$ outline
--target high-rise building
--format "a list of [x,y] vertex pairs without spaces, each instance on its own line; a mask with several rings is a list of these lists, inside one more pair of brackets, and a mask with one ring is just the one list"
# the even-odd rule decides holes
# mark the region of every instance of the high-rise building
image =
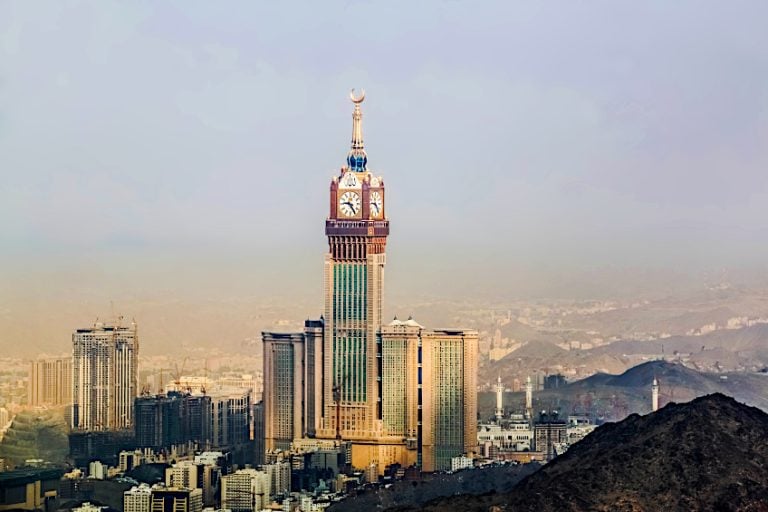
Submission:
[[252,418],[252,393],[249,389],[235,388],[230,390],[222,389],[211,395],[211,446],[216,449],[232,452],[233,463],[240,464],[252,463],[254,456],[251,436]]
[[172,391],[165,395],[143,395],[135,399],[134,412],[134,430],[136,446],[140,448],[151,448],[157,451],[170,448],[171,446],[191,443],[196,443],[201,447],[205,447],[211,443],[211,432],[213,427],[212,406],[212,400],[210,396],[204,395],[190,395]]
[[264,431],[265,451],[288,450],[293,439],[302,437],[304,432],[303,415],[304,384],[302,367],[304,360],[304,333],[286,333],[262,332],[264,359],[264,377],[265,383],[263,395],[265,419]]
[[325,258],[324,360],[322,398],[323,414],[318,431],[318,437],[331,438],[340,437],[354,442],[353,457],[370,458],[367,447],[375,445],[382,432],[382,426],[378,413],[376,333],[381,324],[383,271],[386,260],[385,249],[390,226],[385,213],[385,189],[383,179],[369,170],[363,141],[361,104],[364,99],[364,92],[358,99],[349,94],[354,104],[351,148],[347,156],[346,164],[332,180],[330,186],[330,209],[325,228],[329,248]]
[[420,383],[423,395],[421,450],[422,454],[421,467],[426,471],[450,470],[452,457],[471,452],[476,445],[477,429],[477,368],[478,334],[474,330],[454,330],[435,330],[422,333],[422,378]]
[[305,435],[309,437],[316,437],[322,416],[323,364],[323,352],[324,318],[317,320],[306,320],[304,326],[304,365],[303,370],[304,392],[303,417]]
[[49,358],[32,361],[30,368],[28,384],[28,405],[37,406],[45,405],[52,406],[63,406],[72,404],[72,358],[67,356],[62,358]]
[[477,332],[468,330],[427,330],[410,318],[405,321],[394,320],[379,330],[379,354],[381,382],[381,416],[385,432],[379,443],[388,450],[381,450],[378,458],[371,461],[380,466],[397,462],[405,466],[416,463],[425,471],[447,470],[451,468],[451,458],[471,452],[476,445],[476,416]]
[[132,427],[134,399],[138,393],[138,371],[137,367],[139,343],[135,321],[129,326],[122,326],[119,321],[113,324],[97,322],[92,328],[78,329],[72,334],[73,350],[72,366],[73,384],[72,428],[85,431],[102,430],[125,429]]
[[450,459],[471,451],[476,442],[476,404],[477,332],[460,330],[427,331],[413,320],[381,326],[383,276],[389,224],[385,212],[384,180],[369,170],[363,141],[361,104],[365,96],[350,96],[354,104],[351,148],[344,165],[330,183],[329,213],[324,226],[329,245],[324,267],[324,316],[318,321],[306,321],[303,333],[262,332],[264,352],[264,438],[266,453],[302,446],[301,437],[349,446],[347,465],[380,475],[389,464],[397,463],[406,466],[421,464],[425,470],[450,469]]
[[182,436],[182,396],[171,394],[167,396],[163,395],[153,396],[143,396],[135,398],[134,413],[135,418],[134,427],[136,446],[140,448],[151,448],[155,450],[167,449],[174,445],[178,445],[185,441]]
[[264,403],[263,400],[253,405],[254,443],[254,458],[253,463],[258,466],[264,464],[265,460],[265,424]]

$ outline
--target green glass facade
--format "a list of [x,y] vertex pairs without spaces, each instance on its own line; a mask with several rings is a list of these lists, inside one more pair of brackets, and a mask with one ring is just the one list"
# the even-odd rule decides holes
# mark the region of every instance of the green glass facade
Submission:
[[368,266],[364,263],[339,262],[334,264],[333,269],[332,309],[333,341],[333,381],[341,387],[342,400],[347,403],[366,402],[368,391],[366,385],[368,344],[374,341],[368,339]]

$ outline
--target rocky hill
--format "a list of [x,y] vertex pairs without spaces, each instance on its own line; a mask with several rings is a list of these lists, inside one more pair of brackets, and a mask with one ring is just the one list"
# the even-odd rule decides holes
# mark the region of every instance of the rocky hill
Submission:
[[487,511],[494,507],[501,511],[517,512],[582,511],[768,511],[768,415],[756,408],[747,406],[721,394],[711,394],[684,404],[670,404],[657,412],[643,416],[633,415],[618,423],[603,425],[563,455],[524,480],[508,493],[453,497],[449,500],[434,501],[418,509],[437,512],[450,510]]

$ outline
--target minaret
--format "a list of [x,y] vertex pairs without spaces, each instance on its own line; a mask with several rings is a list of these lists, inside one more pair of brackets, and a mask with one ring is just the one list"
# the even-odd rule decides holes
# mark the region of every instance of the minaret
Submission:
[[496,388],[496,410],[495,415],[497,420],[501,420],[503,416],[503,396],[504,386],[502,385],[500,376],[498,376]]
[[659,406],[659,383],[655,375],[652,384],[652,411],[654,412],[658,410]]
[[525,388],[526,398],[526,409],[525,413],[528,420],[532,419],[533,415],[533,387],[532,382],[530,376],[528,376],[526,382]]

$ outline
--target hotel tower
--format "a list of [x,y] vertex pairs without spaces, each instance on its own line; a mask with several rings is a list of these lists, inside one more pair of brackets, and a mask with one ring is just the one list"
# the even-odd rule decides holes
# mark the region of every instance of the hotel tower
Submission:
[[382,286],[386,244],[389,226],[385,216],[385,192],[383,179],[374,175],[367,169],[367,156],[364,148],[360,104],[364,98],[364,94],[358,98],[351,95],[354,106],[351,148],[347,156],[346,165],[332,180],[330,186],[329,216],[324,229],[328,239],[328,252],[325,257],[324,290],[325,294],[323,351],[326,355],[323,362],[325,379],[322,392],[323,419],[317,434],[323,437],[340,437],[346,440],[368,441],[377,438],[382,430],[377,418],[377,398],[376,333],[382,318]]
[[[414,321],[382,325],[382,290],[389,222],[386,216],[384,180],[369,169],[363,138],[361,105],[366,94],[355,97],[353,90],[352,137],[345,164],[331,180],[329,192],[329,209],[325,224],[328,247],[324,263],[324,312],[321,320],[308,320],[302,333],[264,332],[264,378],[265,446],[267,450],[285,450],[300,437],[351,443],[351,465],[356,468],[369,468],[375,465],[380,473],[390,464],[419,465],[428,470],[443,469],[445,457],[434,457],[432,453],[458,456],[473,447],[476,410],[476,366],[477,334],[473,331],[456,330],[426,331]],[[451,424],[451,445],[441,445],[441,431],[433,435],[433,425],[447,425]],[[431,407],[431,402],[452,405],[450,417],[444,415],[450,408]],[[423,415],[430,411],[440,416],[439,421]],[[439,380],[442,374],[452,374],[451,382]],[[425,378],[434,374],[437,387]],[[441,365],[432,372],[433,360]]]

